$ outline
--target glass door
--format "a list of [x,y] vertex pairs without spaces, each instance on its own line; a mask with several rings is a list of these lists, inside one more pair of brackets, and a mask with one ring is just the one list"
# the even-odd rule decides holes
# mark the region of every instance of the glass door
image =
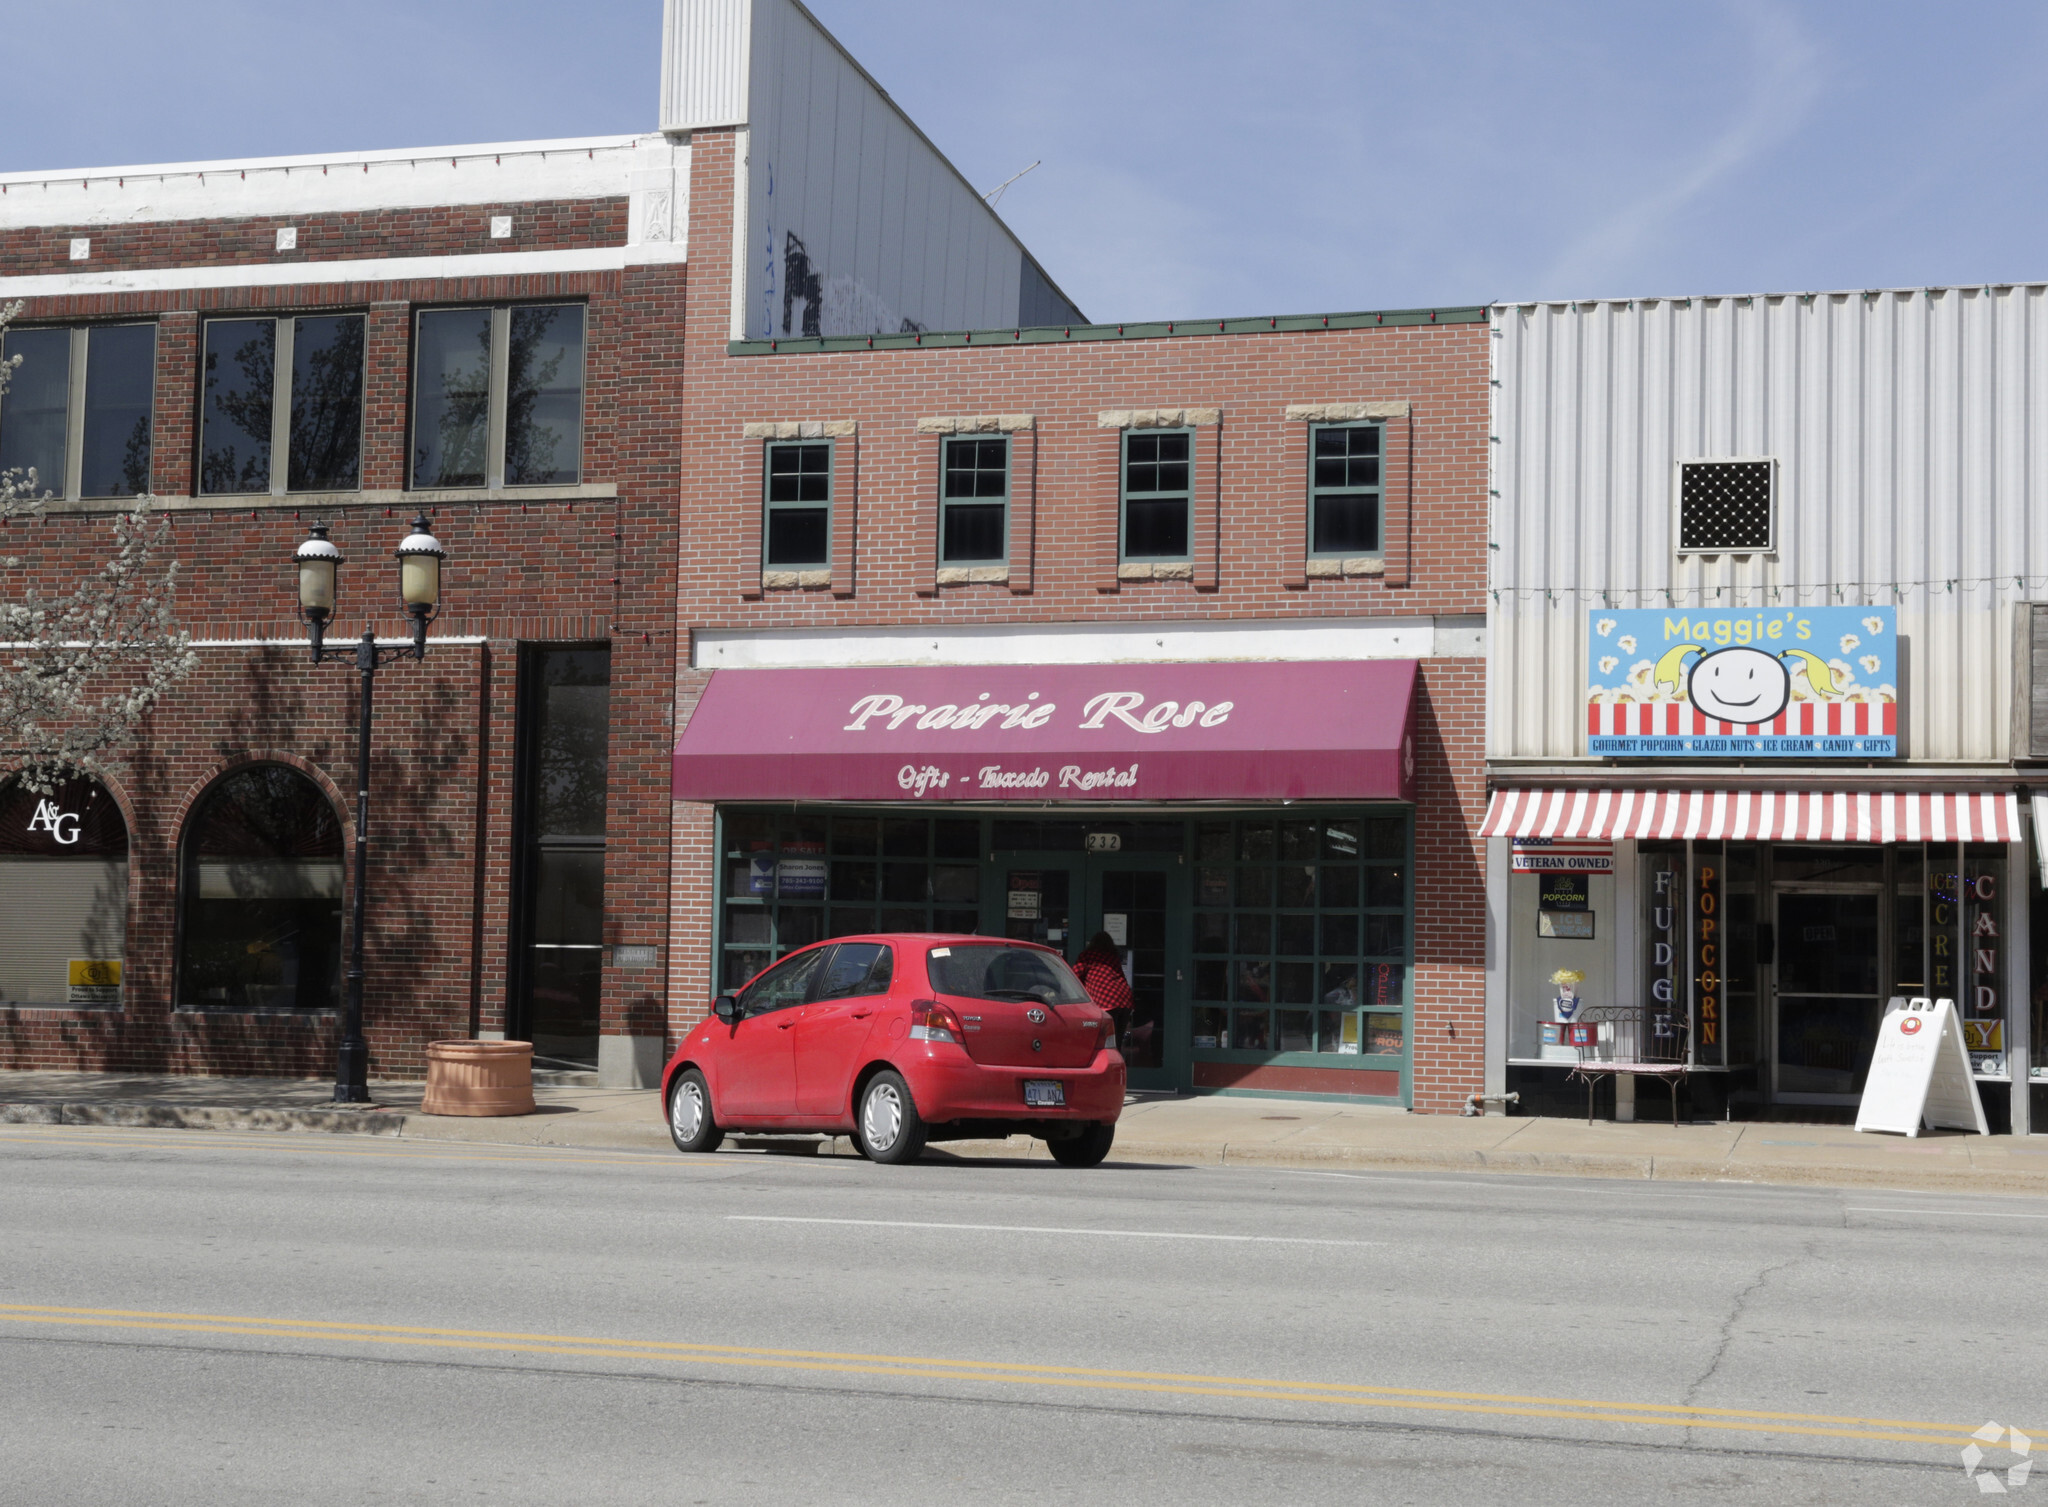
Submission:
[[1091,855],[1086,940],[1098,930],[1106,932],[1123,955],[1133,994],[1132,1017],[1123,1046],[1133,1088],[1176,1089],[1189,1085],[1186,971],[1188,967],[1187,908],[1182,886],[1186,868],[1172,859],[1147,855]]
[[508,1034],[533,1042],[535,1065],[551,1068],[595,1069],[600,1025],[608,743],[609,648],[603,647],[528,649],[523,656],[518,730],[518,839]]
[[1876,1040],[1884,1003],[1880,970],[1884,949],[1881,887],[1819,890],[1781,889],[1776,893],[1775,1097],[1782,1102],[1847,1103],[1861,1093]]
[[1124,959],[1135,1002],[1123,1046],[1133,1088],[1184,1089],[1190,1082],[1186,1034],[1187,960],[1185,869],[1176,856],[1133,853],[1071,854],[1000,850],[993,854],[994,892],[983,926],[984,932],[1053,946],[1072,964],[1096,932],[1107,932]]

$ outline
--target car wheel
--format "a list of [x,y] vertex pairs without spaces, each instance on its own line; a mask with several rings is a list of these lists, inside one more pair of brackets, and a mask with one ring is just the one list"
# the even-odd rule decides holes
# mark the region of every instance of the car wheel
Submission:
[[1089,1123],[1080,1135],[1063,1139],[1053,1139],[1047,1143],[1052,1158],[1064,1167],[1094,1167],[1105,1159],[1112,1146],[1115,1130],[1114,1123]]
[[667,1118],[672,1139],[679,1150],[686,1153],[707,1153],[715,1151],[724,1140],[724,1131],[715,1123],[707,1086],[701,1072],[693,1067],[678,1075],[670,1094]]
[[899,1164],[915,1160],[924,1148],[927,1132],[905,1081],[894,1071],[879,1072],[863,1089],[857,1119],[856,1140],[865,1157],[879,1164]]

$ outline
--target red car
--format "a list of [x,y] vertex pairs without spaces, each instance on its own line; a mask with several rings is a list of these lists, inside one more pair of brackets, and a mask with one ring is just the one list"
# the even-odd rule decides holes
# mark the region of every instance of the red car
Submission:
[[1094,1166],[1107,1156],[1124,1100],[1126,1071],[1109,1016],[1095,1006],[1058,952],[1032,943],[969,935],[890,934],[838,938],[790,954],[714,1005],[714,1013],[686,1037],[664,1071],[662,1089],[671,1135],[682,1152],[713,1152],[729,1131],[850,1133],[865,1156],[882,1164],[912,1161],[929,1141],[1033,1134],[1066,1166]]

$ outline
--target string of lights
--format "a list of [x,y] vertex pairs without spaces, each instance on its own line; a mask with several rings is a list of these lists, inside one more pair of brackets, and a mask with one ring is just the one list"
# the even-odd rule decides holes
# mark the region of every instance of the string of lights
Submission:
[[1934,598],[1983,590],[2024,596],[2035,591],[2048,591],[2048,575],[2003,575],[1973,577],[1939,577],[1908,581],[1777,584],[1764,585],[1704,584],[1628,588],[1565,586],[1528,587],[1494,586],[1488,588],[1494,604],[1542,601],[1550,605],[1585,603],[1611,608],[1634,606],[1703,607],[1715,605],[1754,608],[1808,604],[1877,605],[1904,600],[1909,594],[1922,593]]

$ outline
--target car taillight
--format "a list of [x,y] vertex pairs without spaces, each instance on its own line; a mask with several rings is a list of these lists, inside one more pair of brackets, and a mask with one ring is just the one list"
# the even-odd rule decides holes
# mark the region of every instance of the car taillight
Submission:
[[960,1043],[964,1033],[960,1020],[950,1008],[935,1001],[924,1000],[913,1002],[909,1035],[912,1040]]

